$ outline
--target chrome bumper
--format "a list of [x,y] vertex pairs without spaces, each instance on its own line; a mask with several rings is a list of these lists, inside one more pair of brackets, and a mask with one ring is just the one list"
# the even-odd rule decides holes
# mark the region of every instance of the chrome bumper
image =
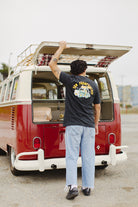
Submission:
[[[66,167],[65,158],[58,158],[44,159],[44,150],[42,149],[37,150],[39,151],[33,152],[27,152],[19,153],[16,157],[16,159],[14,163],[14,167],[18,170],[22,171],[26,171],[39,170],[40,172],[50,169],[55,168],[59,169],[64,168]],[[107,163],[107,165],[111,165],[115,166],[116,164],[121,162],[127,160],[127,155],[126,153],[122,151],[122,153],[118,154],[116,154],[116,150],[119,149],[127,148],[127,146],[116,146],[112,144],[111,146],[110,144],[109,154],[107,155],[96,155],[95,158],[95,166],[99,166],[104,164],[101,163]],[[27,156],[30,155],[38,155],[38,159],[36,160],[19,160],[21,156]],[[81,167],[81,157],[79,157],[78,160],[78,167]]]

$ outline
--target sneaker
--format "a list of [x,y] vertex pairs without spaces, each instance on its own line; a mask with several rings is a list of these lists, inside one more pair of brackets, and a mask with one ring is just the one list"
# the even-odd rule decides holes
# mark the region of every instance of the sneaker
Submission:
[[66,199],[71,200],[75,198],[77,195],[78,197],[78,190],[75,186],[72,190],[70,185],[69,189],[70,188],[68,193],[66,197]]
[[85,196],[89,196],[91,192],[91,189],[89,188],[84,188],[86,189],[82,189],[82,191]]

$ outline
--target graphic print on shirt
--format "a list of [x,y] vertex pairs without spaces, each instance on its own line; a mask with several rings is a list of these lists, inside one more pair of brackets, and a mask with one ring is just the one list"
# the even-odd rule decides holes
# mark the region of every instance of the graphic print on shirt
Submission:
[[93,89],[91,85],[89,83],[85,82],[80,82],[73,85],[74,92],[74,95],[78,97],[79,98],[89,98],[92,94],[93,96]]

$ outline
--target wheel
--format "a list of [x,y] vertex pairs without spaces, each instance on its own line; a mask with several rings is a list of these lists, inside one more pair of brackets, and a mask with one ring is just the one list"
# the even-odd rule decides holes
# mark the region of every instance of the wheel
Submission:
[[6,154],[6,152],[0,148],[0,155],[5,156]]
[[9,152],[10,158],[10,169],[13,175],[17,176],[21,174],[21,171],[17,170],[14,166],[14,164],[16,157],[14,149],[11,147],[10,148]]

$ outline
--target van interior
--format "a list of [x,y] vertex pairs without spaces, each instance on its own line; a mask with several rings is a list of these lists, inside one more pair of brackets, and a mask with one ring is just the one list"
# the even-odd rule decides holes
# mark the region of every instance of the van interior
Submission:
[[[56,79],[52,72],[48,71],[37,71],[37,74],[36,72],[32,72],[32,100],[33,122],[36,123],[41,123],[45,122],[50,123],[63,123],[65,107],[65,88],[63,84]],[[100,121],[112,121],[114,117],[113,116],[113,102],[112,91],[109,79],[108,74],[104,72],[96,72],[90,73],[91,72],[87,73],[87,75],[91,80],[95,81],[98,86],[100,94],[101,102],[101,110]]]

